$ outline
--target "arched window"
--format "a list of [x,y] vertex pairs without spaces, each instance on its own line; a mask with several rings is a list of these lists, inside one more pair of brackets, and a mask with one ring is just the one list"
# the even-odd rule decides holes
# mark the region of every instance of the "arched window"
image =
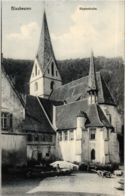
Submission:
[[93,148],[91,151],[91,160],[95,160],[95,150]]
[[38,89],[38,82],[35,82],[34,89],[36,92]]
[[54,63],[52,61],[51,68],[51,73],[53,77],[54,75]]
[[50,85],[50,89],[53,90],[54,88],[54,81],[51,81]]

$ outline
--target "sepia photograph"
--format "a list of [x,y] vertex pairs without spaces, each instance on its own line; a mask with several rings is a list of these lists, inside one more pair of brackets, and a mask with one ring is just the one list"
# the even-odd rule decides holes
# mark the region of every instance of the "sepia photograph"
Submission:
[[1,132],[0,136],[1,154],[1,196],[124,196],[124,65],[125,51],[124,44],[125,28],[124,24],[125,8],[125,0],[97,0],[93,1],[87,0],[1,0],[1,75],[0,80],[1,96],[0,107],[1,113],[0,128]]

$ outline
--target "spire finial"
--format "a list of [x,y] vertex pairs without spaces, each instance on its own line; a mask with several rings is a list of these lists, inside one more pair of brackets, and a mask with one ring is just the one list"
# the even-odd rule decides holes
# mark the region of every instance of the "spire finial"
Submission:
[[97,90],[96,79],[95,69],[94,60],[94,56],[92,48],[91,50],[90,65],[89,73],[88,86],[89,90]]

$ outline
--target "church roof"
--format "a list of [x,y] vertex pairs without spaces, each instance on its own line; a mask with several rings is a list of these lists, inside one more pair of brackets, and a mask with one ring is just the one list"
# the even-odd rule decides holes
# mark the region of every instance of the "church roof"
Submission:
[[33,96],[29,96],[31,95],[27,96],[26,101],[26,111],[25,109],[26,116],[23,126],[23,130],[28,131],[33,131],[45,133],[55,133],[55,132],[53,128],[47,118],[43,110],[38,101],[37,97]]
[[[81,100],[87,98],[88,94],[87,95],[88,85],[88,76],[78,79],[73,81],[67,84],[63,85],[56,89],[55,88],[49,98],[51,100],[62,101],[66,101],[68,103],[75,102],[73,101]],[[98,103],[114,105],[116,105],[114,100],[105,82],[100,73],[101,72],[96,72],[96,76],[98,92]]]
[[112,127],[110,123],[108,121],[104,114],[99,105],[96,104],[88,105],[88,103],[87,99],[85,99],[76,102],[56,107],[56,116],[57,122],[56,127],[57,125],[58,130],[63,130],[76,128],[77,127],[77,123],[76,118],[78,115],[80,111],[84,111],[87,114],[86,127]]
[[40,36],[39,45],[36,57],[41,69],[42,69],[43,73],[46,69],[46,68],[51,60],[51,59],[55,60],[55,58],[53,50],[50,36],[47,22],[46,14],[44,11],[43,17],[43,21],[42,28]]
[[97,90],[97,84],[96,79],[95,68],[94,61],[93,52],[91,52],[90,62],[90,66],[88,80],[88,91],[93,90]]
[[88,101],[86,98],[85,100],[81,100],[76,102],[64,105],[58,106],[56,108],[56,125],[58,129],[63,129],[76,128],[76,118],[80,111],[82,111],[86,112],[88,107]]

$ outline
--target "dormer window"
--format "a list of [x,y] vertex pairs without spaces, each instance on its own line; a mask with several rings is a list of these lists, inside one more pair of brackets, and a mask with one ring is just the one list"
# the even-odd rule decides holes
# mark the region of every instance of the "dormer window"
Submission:
[[53,77],[54,75],[54,63],[52,61],[51,68],[51,73]]

